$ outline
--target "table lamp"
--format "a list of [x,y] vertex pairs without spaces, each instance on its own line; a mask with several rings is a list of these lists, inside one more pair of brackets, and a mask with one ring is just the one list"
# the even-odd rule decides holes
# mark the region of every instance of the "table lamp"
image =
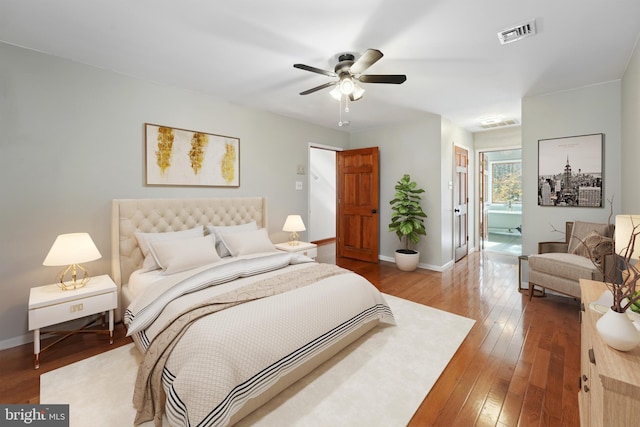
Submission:
[[[632,260],[637,261],[640,257],[640,242],[635,243],[631,236],[640,234],[640,216],[627,214],[623,215],[616,215],[615,220],[615,236],[614,241],[615,247],[615,251],[618,255],[623,256],[627,255]],[[623,279],[630,273],[625,269],[622,273]],[[635,245],[630,248],[629,245]]]
[[288,244],[293,246],[299,244],[299,238],[298,231],[305,231],[306,229],[302,219],[300,215],[288,215],[288,216],[283,227],[283,231],[291,232],[290,233]]
[[[88,233],[71,233],[59,235],[54,242],[43,263],[46,266],[68,266],[60,273],[59,280],[59,285],[62,290],[68,290],[77,289],[85,286],[89,279],[86,269],[78,264],[95,260],[101,258],[101,255]],[[70,270],[71,272],[71,282],[65,282],[65,277]],[[78,280],[77,273],[78,269],[82,271],[83,275],[82,279]]]

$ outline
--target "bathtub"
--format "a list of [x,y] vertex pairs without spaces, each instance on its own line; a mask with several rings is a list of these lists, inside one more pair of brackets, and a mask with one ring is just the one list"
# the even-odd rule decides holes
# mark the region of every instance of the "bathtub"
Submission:
[[521,205],[515,205],[510,208],[506,205],[491,205],[487,211],[487,225],[489,230],[506,230],[513,233],[516,229],[521,228],[522,223],[521,218]]

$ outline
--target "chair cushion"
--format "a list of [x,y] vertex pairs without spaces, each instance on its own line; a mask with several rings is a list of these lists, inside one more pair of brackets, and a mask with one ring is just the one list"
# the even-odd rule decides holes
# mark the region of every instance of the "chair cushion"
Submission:
[[596,264],[600,265],[604,256],[613,252],[613,238],[602,236],[595,231],[591,231],[582,242],[579,243],[575,248],[572,253],[578,255],[588,258],[592,258]]
[[[602,280],[602,275],[590,259],[578,255],[567,253],[548,253],[544,254],[530,255],[528,259],[529,269],[544,272],[551,275],[565,278],[576,282],[580,279]],[[541,282],[540,286],[545,286]]]
[[582,244],[580,243],[585,240],[590,233],[594,231],[601,236],[612,237],[609,224],[603,223],[595,223],[578,221],[574,221],[567,251],[569,253],[573,253],[577,246]]

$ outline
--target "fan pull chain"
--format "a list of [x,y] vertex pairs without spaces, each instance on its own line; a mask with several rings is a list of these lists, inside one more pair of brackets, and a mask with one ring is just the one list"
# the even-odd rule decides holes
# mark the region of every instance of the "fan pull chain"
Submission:
[[344,96],[345,101],[345,105],[344,112],[347,113],[349,112],[349,108],[348,104],[349,100],[347,95],[341,95],[339,99],[339,120],[338,125],[341,127],[347,125],[349,125],[350,122],[347,120],[342,121],[342,110],[343,112],[342,104],[342,100]]

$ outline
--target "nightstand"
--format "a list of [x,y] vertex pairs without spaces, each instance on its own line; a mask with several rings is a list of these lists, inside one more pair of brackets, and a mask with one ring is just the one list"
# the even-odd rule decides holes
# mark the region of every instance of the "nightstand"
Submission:
[[300,253],[314,259],[317,257],[317,245],[312,243],[300,242],[296,245],[290,245],[286,242],[282,243],[275,244],[276,249],[283,251],[296,253]]
[[62,334],[66,335],[47,347],[45,349],[74,333],[88,332],[93,333],[109,333],[111,345],[113,341],[114,317],[114,310],[117,306],[117,287],[108,274],[91,278],[85,287],[73,290],[62,290],[55,284],[31,288],[29,300],[29,330],[34,330],[34,368],[39,369],[40,341],[40,329],[47,326],[58,324],[72,320],[108,311],[109,319],[109,330],[102,330],[54,331],[50,333]]

